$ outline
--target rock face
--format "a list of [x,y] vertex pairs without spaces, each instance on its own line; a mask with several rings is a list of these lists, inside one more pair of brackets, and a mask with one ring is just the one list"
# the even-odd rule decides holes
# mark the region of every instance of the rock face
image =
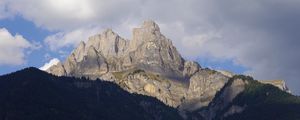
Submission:
[[184,61],[183,59],[176,49],[172,44],[171,41],[161,34],[158,25],[152,21],[145,21],[142,26],[141,28],[135,28],[133,31],[133,38],[131,42],[130,43],[129,53],[132,59],[132,62],[141,68],[156,72],[160,72],[165,74],[166,76],[171,77],[175,75],[180,75],[177,77],[181,77],[180,73],[183,69],[184,65]]
[[259,80],[259,82],[266,84],[270,84],[275,86],[282,90],[287,92],[290,93],[291,93],[291,92],[286,85],[284,80]]
[[60,76],[88,77],[92,79],[96,79],[98,78],[116,83],[124,89],[132,93],[136,93],[155,97],[169,106],[176,107],[183,111],[192,111],[206,106],[211,102],[215,95],[228,81],[228,79],[233,76],[229,74],[223,74],[226,72],[219,72],[208,69],[202,69],[198,63],[184,60],[173,45],[171,41],[162,34],[161,34],[159,26],[153,21],[145,21],[141,27],[133,29],[133,35],[132,40],[127,40],[119,36],[110,29],[105,30],[103,33],[90,37],[86,43],[82,42],[77,47],[65,61],[49,68],[47,72]]
[[187,94],[187,101],[185,101],[185,105],[186,105],[184,109],[187,109],[191,111],[195,110],[202,107],[207,106],[214,97],[217,92],[220,91],[220,90],[228,80],[228,77],[227,77],[222,74],[212,70],[206,69],[207,70],[202,70],[196,73],[190,79],[190,85]]
[[186,61],[184,64],[184,66],[183,75],[189,77],[187,76],[191,76],[197,72],[198,72],[201,67],[200,66],[198,63],[191,61]]
[[216,116],[220,116],[221,115],[217,115],[219,111],[224,109],[228,107],[230,107],[224,115],[223,117],[225,117],[232,114],[238,113],[243,111],[244,107],[245,106],[230,106],[230,104],[237,95],[244,91],[245,87],[248,83],[247,81],[239,78],[237,79],[231,80],[230,83],[227,83],[222,90],[219,95],[214,98],[215,99],[209,106],[206,110],[200,112],[205,118],[207,120],[211,120],[215,119]]
[[219,72],[224,75],[228,77],[233,77],[235,74],[231,72],[223,70],[216,70]]

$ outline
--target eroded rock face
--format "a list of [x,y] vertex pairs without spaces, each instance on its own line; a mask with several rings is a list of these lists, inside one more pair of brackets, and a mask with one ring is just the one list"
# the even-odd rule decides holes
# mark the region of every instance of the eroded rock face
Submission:
[[150,94],[155,94],[157,90],[157,88],[152,84],[146,84],[144,87],[144,91],[148,92]]
[[233,77],[235,74],[231,72],[223,70],[215,70],[217,71],[224,75],[228,77]]
[[112,29],[108,29],[103,32],[103,33],[99,35],[95,35],[89,38],[89,39],[86,44],[87,47],[85,48],[92,46],[106,58],[109,59],[115,57],[119,57],[125,55],[126,51],[128,47],[129,41],[121,37],[112,31]]
[[287,92],[290,93],[291,93],[291,92],[286,85],[285,81],[283,80],[260,80],[258,81],[264,84],[270,84],[275,86],[282,90]]
[[170,80],[160,76],[160,75],[156,73],[143,71],[139,70],[134,70],[132,71],[128,70],[130,71],[114,73],[118,78],[117,82],[120,86],[128,91],[133,93],[137,93],[141,94],[155,97],[170,106],[175,107],[179,106],[182,102],[186,93],[188,86],[188,85],[183,83]]
[[130,42],[129,51],[129,55],[133,64],[137,66],[142,69],[146,69],[146,70],[160,73],[165,76],[168,77],[178,78],[182,77],[181,72],[183,70],[184,64],[184,60],[173,45],[171,41],[161,34],[158,25],[152,21],[145,21],[142,26],[143,27],[137,28],[136,27],[133,31],[133,38]]
[[53,66],[48,69],[47,68],[47,72],[51,73],[57,76],[62,76],[66,75],[66,72],[64,66],[59,62],[58,64]]
[[[230,107],[228,111],[225,113],[223,117],[236,113],[242,112],[245,107],[245,106],[230,106],[231,105],[230,104],[235,97],[239,94],[244,91],[245,87],[248,83],[248,81],[240,79],[235,79],[229,82],[231,82],[232,83],[228,83],[227,86],[224,87],[222,91],[215,99],[210,105],[207,110],[203,111],[201,111],[202,116],[206,116],[205,117],[206,120],[214,120],[218,112],[226,108],[226,107]],[[222,117],[218,116],[221,118],[223,118]]]
[[182,106],[183,109],[186,109],[192,111],[202,107],[207,106],[214,97],[217,92],[220,91],[220,90],[228,80],[229,78],[222,74],[218,72],[211,70],[207,69],[203,69],[194,74],[190,79],[190,83],[187,94],[186,98],[187,98],[185,102]]
[[193,75],[197,72],[200,71],[198,70],[202,68],[200,66],[197,62],[191,61],[186,61],[184,64],[184,66],[183,75],[189,77]]
[[81,61],[77,62],[77,66],[74,73],[74,75],[75,77],[77,73],[78,74],[81,76],[88,76],[94,79],[101,77],[101,75],[102,75],[108,72],[108,64],[106,62],[105,58],[99,53],[96,50],[93,46],[90,46],[87,50],[86,54]]

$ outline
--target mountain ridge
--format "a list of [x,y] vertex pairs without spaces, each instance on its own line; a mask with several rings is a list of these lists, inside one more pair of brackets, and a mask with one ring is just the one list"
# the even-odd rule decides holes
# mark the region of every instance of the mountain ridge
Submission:
[[[49,68],[47,71],[52,74],[60,76],[87,77],[94,79],[100,78],[100,79],[113,82],[117,84],[125,90],[131,93],[135,93],[154,97],[161,101],[167,105],[177,108],[183,113],[196,111],[203,108],[208,107],[215,97],[217,93],[221,90],[234,75],[229,72],[216,71],[207,68],[203,68],[196,62],[185,60],[179,53],[173,45],[170,39],[166,38],[160,31],[159,26],[152,20],[146,21],[138,28],[134,28],[132,40],[127,40],[114,33],[110,28],[100,34],[90,37],[87,42],[81,42],[78,47],[74,50],[64,63],[60,63]],[[279,87],[286,91],[285,85],[279,85]],[[239,94],[233,94],[231,101]]]
[[6,75],[0,76],[0,119],[7,120],[76,120],[83,120],[81,119],[89,120],[104,119],[115,120],[128,119],[126,120],[135,119],[162,120],[175,119],[182,120],[176,109],[167,106],[156,99],[151,97],[135,94],[131,94],[122,89],[117,85],[111,82],[99,80],[90,80],[86,78],[64,77],[58,77],[49,74],[36,68],[31,67]]
[[[34,120],[39,119],[50,120],[54,119],[61,120],[70,119],[74,120],[81,119],[91,120],[102,119],[111,119],[115,120],[122,119],[139,119],[162,120],[176,119],[195,120],[217,120],[221,119],[228,120],[263,120],[267,119],[278,120],[298,120],[300,116],[299,112],[300,108],[300,98],[292,95],[279,89],[279,88],[269,84],[263,84],[248,76],[238,75],[233,76],[221,89],[207,106],[193,111],[182,113],[179,108],[175,108],[167,106],[155,98],[128,92],[121,87],[120,84],[108,81],[98,80],[91,80],[84,77],[80,78],[60,76],[60,77],[49,74],[36,68],[31,67],[5,75],[0,76],[0,118],[4,120],[8,119],[11,120]],[[151,92],[152,87],[148,86]],[[144,71],[136,71],[137,73]]]

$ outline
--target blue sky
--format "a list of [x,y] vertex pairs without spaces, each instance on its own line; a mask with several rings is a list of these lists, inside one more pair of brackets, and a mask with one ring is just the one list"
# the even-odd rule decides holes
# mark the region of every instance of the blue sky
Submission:
[[[43,44],[44,39],[48,36],[55,33],[55,32],[44,29],[36,26],[34,23],[27,20],[19,16],[15,16],[15,17],[7,19],[0,20],[0,28],[6,28],[12,35],[18,34],[22,35],[25,39],[42,44],[42,48],[38,49],[39,50],[34,50],[28,54],[27,54],[25,63],[21,65],[1,65],[0,74],[4,74],[8,73],[13,72],[20,69],[33,66],[38,68],[42,66],[47,62],[49,62],[51,58],[57,58],[63,61],[67,57],[63,57],[58,53],[54,52],[49,49],[47,45]],[[231,71],[235,73],[241,74],[247,70],[246,68],[238,65],[234,64],[232,60],[224,60],[220,61],[210,60],[209,57],[205,57],[207,58],[199,58],[195,60],[200,63],[202,67],[206,67],[214,69],[226,70]],[[70,53],[72,48],[66,48],[68,49],[63,49],[68,53]],[[45,56],[50,55],[47,57]],[[99,33],[101,32],[100,30]]]
[[164,1],[154,0],[112,0],[108,1],[102,0],[62,0],[58,1],[48,0],[0,0],[0,74],[8,73],[28,66],[41,67],[52,59],[57,58],[64,62],[65,58],[80,41],[86,41],[89,36],[102,32],[105,28],[112,28],[116,33],[130,40],[132,28],[137,27],[145,20],[151,19],[155,21],[160,27],[163,34],[172,40],[173,43],[184,57],[190,60],[198,61],[202,66],[217,69],[222,69],[245,74],[250,75],[259,80],[271,80],[278,79],[285,80],[289,88],[296,94],[300,94],[300,73],[300,46],[300,33],[300,1],[294,0],[253,0],[249,1],[231,0],[226,1],[212,0],[191,0],[187,1],[177,0],[168,0]]
[[[21,34],[24,38],[32,41],[41,42],[46,36],[50,34],[50,32],[45,30],[39,29],[31,22],[27,21],[20,17],[15,17],[8,19],[0,20],[0,27],[2,28],[6,28],[10,33],[14,35],[18,33],[19,34]],[[0,71],[1,74],[12,72],[25,67],[32,66],[41,66],[45,61],[43,56],[45,55],[47,51],[44,49],[39,49],[41,50],[36,50],[26,56],[26,63],[21,65],[2,65]]]
[[[1,65],[0,74],[5,74],[19,70],[26,67],[32,67],[30,66],[36,67],[38,68],[42,66],[47,62],[53,57],[56,57],[60,59],[65,59],[65,57],[62,57],[57,53],[49,50],[46,45],[43,45],[43,41],[45,38],[47,36],[54,33],[54,32],[49,31],[36,26],[34,23],[27,20],[19,16],[15,16],[15,17],[7,19],[0,20],[0,28],[4,28],[8,30],[12,35],[18,34],[22,35],[25,39],[29,40],[32,42],[36,42],[42,45],[42,47],[37,50],[33,50],[25,56],[25,60],[24,64],[18,65]],[[48,59],[46,56],[47,54],[50,55]]]

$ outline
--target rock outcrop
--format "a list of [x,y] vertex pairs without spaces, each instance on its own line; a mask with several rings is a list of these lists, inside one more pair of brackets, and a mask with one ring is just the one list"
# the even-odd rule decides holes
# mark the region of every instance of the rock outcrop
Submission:
[[215,70],[217,71],[224,75],[228,77],[233,77],[235,74],[229,71],[223,70]]
[[283,80],[260,80],[258,81],[264,84],[270,84],[275,86],[282,90],[287,92],[290,93],[291,93],[291,92],[286,85],[285,81]]
[[225,112],[223,117],[237,113],[242,112],[245,107],[243,106],[230,106],[230,105],[234,98],[242,92],[244,91],[245,87],[248,83],[248,82],[249,81],[238,78],[237,79],[233,79],[227,83],[219,94],[214,99],[210,104],[206,110],[200,112],[201,115],[205,117],[206,120],[212,120],[216,118],[216,116],[220,117],[221,116],[217,114],[221,111],[228,108],[226,113]]
[[194,74],[190,79],[190,83],[186,98],[187,98],[183,107],[188,110],[192,111],[202,107],[207,106],[210,102],[215,96],[215,95],[224,85],[228,81],[228,77],[227,77],[224,75],[215,71],[207,69],[204,69]]

